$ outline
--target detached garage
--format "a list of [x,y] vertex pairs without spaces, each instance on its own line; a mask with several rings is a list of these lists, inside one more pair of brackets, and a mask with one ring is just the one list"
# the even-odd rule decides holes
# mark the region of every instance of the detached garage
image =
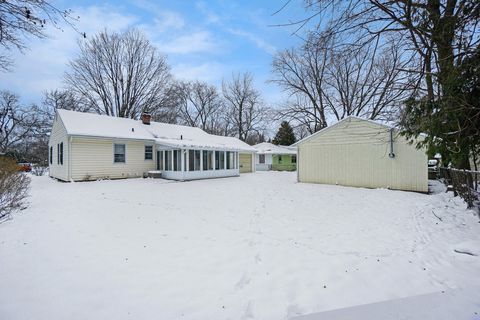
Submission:
[[298,182],[336,184],[347,186],[374,188],[386,188],[422,192],[428,192],[428,186],[427,157],[425,149],[418,149],[399,134],[397,129],[380,123],[350,116],[335,124],[320,131],[294,144],[298,147]]

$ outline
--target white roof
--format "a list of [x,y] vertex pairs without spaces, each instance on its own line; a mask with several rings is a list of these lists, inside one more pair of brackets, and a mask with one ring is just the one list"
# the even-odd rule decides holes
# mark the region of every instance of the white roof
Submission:
[[100,137],[123,139],[134,139],[154,141],[159,144],[172,147],[185,148],[201,148],[222,149],[255,152],[254,148],[237,138],[220,136],[209,134],[199,128],[186,126],[162,123],[152,121],[150,125],[145,125],[139,120],[114,117],[89,113],[85,113],[59,109],[57,112],[64,125],[68,135]]
[[263,142],[253,146],[257,151],[257,153],[262,154],[293,154],[293,155],[297,154],[296,147],[292,147],[277,145],[272,144],[272,143]]

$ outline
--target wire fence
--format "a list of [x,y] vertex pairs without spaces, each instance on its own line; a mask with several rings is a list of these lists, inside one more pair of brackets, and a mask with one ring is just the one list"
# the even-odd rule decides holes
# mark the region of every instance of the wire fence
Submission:
[[439,170],[439,176],[443,181],[449,190],[453,191],[455,196],[459,196],[464,199],[468,206],[468,208],[477,208],[480,212],[480,171],[459,170],[459,169],[441,167]]

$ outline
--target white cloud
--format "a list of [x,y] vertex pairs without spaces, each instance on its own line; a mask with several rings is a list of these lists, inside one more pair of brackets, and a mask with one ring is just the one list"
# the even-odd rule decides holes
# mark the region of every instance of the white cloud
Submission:
[[203,52],[217,52],[219,45],[215,41],[211,33],[204,30],[194,32],[172,37],[167,40],[162,39],[158,39],[154,42],[156,42],[161,52],[179,54],[185,54]]
[[206,20],[206,22],[211,24],[215,24],[220,22],[221,18],[220,16],[216,14],[208,8],[207,4],[203,1],[199,1],[195,4],[198,10],[205,16]]
[[226,68],[223,64],[215,62],[208,62],[204,63],[196,64],[181,63],[177,64],[172,67],[172,72],[178,79],[183,80],[201,80],[216,85],[220,84]]
[[275,53],[277,49],[272,45],[267,42],[258,36],[252,33],[247,32],[242,30],[236,29],[227,28],[226,30],[230,33],[237,36],[243,37],[254,43],[257,47],[268,53],[272,55],[275,54]]

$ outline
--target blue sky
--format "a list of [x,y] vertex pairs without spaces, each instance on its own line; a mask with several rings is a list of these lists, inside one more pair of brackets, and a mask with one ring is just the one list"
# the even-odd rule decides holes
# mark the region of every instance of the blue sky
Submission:
[[[230,1],[224,0],[202,1],[149,1],[145,0],[102,2],[92,1],[71,1],[64,0],[53,2],[58,8],[69,8],[81,18],[76,25],[79,30],[91,35],[101,30],[121,31],[134,26],[144,31],[151,42],[162,52],[166,54],[174,76],[180,79],[200,79],[219,86],[223,78],[228,79],[233,73],[249,71],[254,75],[256,86],[262,92],[266,102],[274,106],[283,100],[284,96],[278,87],[265,81],[271,78],[270,66],[274,52],[299,44],[299,39],[291,34],[294,28],[270,26],[301,18],[304,14],[303,1],[293,0],[284,11],[272,16],[285,2],[280,0],[258,1]],[[16,65],[13,72],[0,75],[0,89],[8,89],[20,95],[25,103],[40,102],[43,91],[62,87],[62,78],[68,62],[77,52],[77,42],[80,37],[68,26],[62,31],[52,28],[48,29],[49,38],[40,40],[34,39],[29,41],[29,49],[24,54],[14,53]]]

